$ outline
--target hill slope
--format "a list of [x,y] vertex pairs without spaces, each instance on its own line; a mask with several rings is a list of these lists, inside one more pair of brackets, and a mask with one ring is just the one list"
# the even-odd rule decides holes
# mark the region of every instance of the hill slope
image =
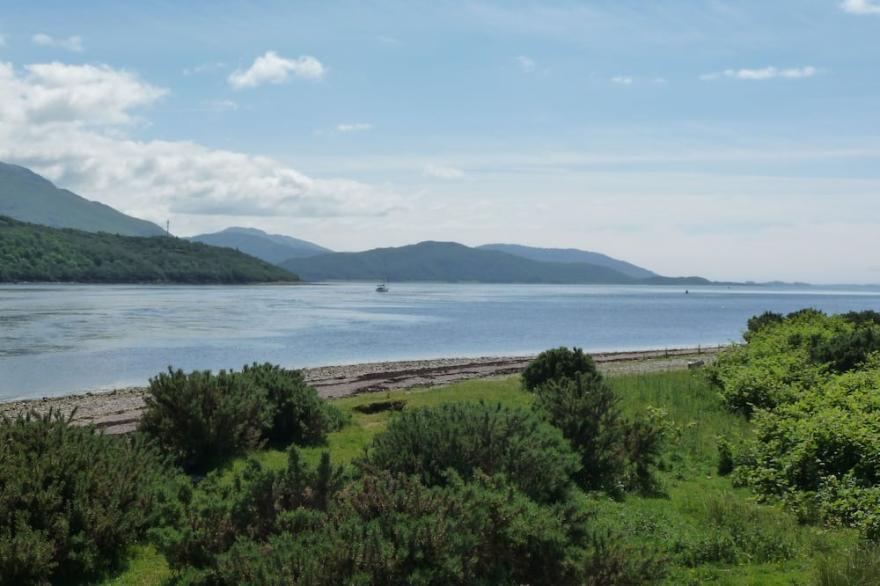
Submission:
[[196,284],[274,282],[297,281],[297,276],[277,267],[236,251],[164,236],[144,238],[101,233],[97,234],[71,229],[59,229],[20,222],[0,215],[0,281],[124,283],[192,283]]
[[245,253],[271,263],[278,264],[287,259],[305,257],[333,252],[331,250],[310,242],[287,236],[269,234],[260,230],[251,228],[231,227],[219,232],[192,236],[189,240],[211,245],[237,249]]
[[133,236],[156,236],[166,233],[159,226],[124,214],[106,205],[88,200],[67,190],[58,188],[46,179],[23,167],[0,162],[0,215],[4,215],[21,221],[61,228],[71,228],[93,232],[105,232]]
[[616,259],[600,253],[569,248],[565,249],[555,248],[541,248],[512,244],[486,244],[476,248],[487,250],[494,250],[533,260],[545,262],[576,263],[587,263],[612,269],[637,279],[644,279],[656,276],[654,272],[630,263]]
[[392,281],[433,281],[501,283],[633,283],[634,279],[609,268],[583,263],[546,263],[523,258],[498,251],[470,248],[460,244],[444,242],[423,242],[418,244],[394,248],[383,248],[355,253],[335,253],[287,260],[280,265],[308,280],[380,280],[386,278]]

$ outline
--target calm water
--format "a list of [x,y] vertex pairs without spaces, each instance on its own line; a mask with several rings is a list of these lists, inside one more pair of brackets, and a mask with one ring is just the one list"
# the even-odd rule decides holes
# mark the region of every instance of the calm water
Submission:
[[412,358],[521,354],[561,345],[578,345],[590,350],[642,349],[720,344],[739,339],[747,317],[768,310],[787,312],[810,305],[831,312],[880,308],[880,289],[834,290],[782,288],[692,288],[687,296],[681,287],[393,284],[390,294],[376,294],[371,283],[323,285],[242,287],[26,285],[0,286],[0,400],[142,384],[152,375],[170,365],[187,369],[235,368],[252,361],[270,361],[293,367]]

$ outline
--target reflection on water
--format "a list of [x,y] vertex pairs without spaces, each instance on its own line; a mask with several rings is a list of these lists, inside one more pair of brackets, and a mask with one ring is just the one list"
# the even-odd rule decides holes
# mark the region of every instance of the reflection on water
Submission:
[[251,287],[30,285],[0,286],[0,400],[140,384],[169,365],[185,368],[235,368],[252,361],[271,361],[293,367],[392,359],[531,353],[557,345],[578,345],[590,350],[636,349],[718,344],[738,340],[747,317],[768,310],[786,312],[809,306],[832,312],[880,308],[880,290],[867,288],[852,291],[803,288],[747,288],[693,287],[687,296],[680,287],[394,284],[388,294],[376,294],[372,283],[345,283],[328,285]]

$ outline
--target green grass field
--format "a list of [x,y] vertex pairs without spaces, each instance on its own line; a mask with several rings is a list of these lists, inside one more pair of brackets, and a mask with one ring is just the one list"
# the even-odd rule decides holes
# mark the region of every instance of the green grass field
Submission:
[[[777,506],[757,504],[749,490],[733,487],[729,478],[717,476],[717,437],[722,436],[735,445],[746,439],[751,432],[747,421],[723,410],[714,390],[697,374],[686,371],[660,374],[619,376],[608,379],[620,397],[623,410],[635,418],[647,413],[649,408],[661,409],[669,424],[668,441],[659,494],[648,496],[628,495],[622,502],[594,496],[595,526],[617,536],[635,550],[660,556],[668,561],[667,584],[808,584],[816,581],[817,565],[821,560],[838,558],[857,543],[855,532],[797,525],[793,517]],[[372,437],[384,430],[394,412],[362,413],[355,408],[383,401],[405,401],[405,410],[457,401],[499,402],[513,406],[528,407],[533,398],[521,389],[518,376],[506,379],[469,381],[444,387],[362,395],[336,400],[335,404],[352,416],[350,424],[330,435],[326,446],[302,449],[305,460],[316,464],[322,452],[329,451],[335,464],[349,464],[361,455]],[[163,558],[149,545],[135,549],[122,572],[103,584],[125,585],[161,584],[170,574]],[[287,454],[281,450],[263,450],[250,455],[268,467],[285,467]],[[230,476],[245,465],[246,458],[237,458],[223,467]]]

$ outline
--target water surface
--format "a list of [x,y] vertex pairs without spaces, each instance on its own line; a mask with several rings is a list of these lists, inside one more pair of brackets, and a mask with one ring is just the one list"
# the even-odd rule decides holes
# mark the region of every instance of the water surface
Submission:
[[592,351],[661,348],[722,344],[739,339],[747,317],[767,310],[787,312],[809,306],[836,313],[857,309],[880,309],[880,289],[759,288],[695,287],[686,296],[682,287],[539,285],[392,284],[390,293],[380,295],[369,282],[297,286],[156,286],[0,285],[0,400],[145,384],[149,377],[170,365],[187,369],[237,368],[251,361],[269,361],[292,367],[435,357],[529,354],[557,345],[578,345]]

